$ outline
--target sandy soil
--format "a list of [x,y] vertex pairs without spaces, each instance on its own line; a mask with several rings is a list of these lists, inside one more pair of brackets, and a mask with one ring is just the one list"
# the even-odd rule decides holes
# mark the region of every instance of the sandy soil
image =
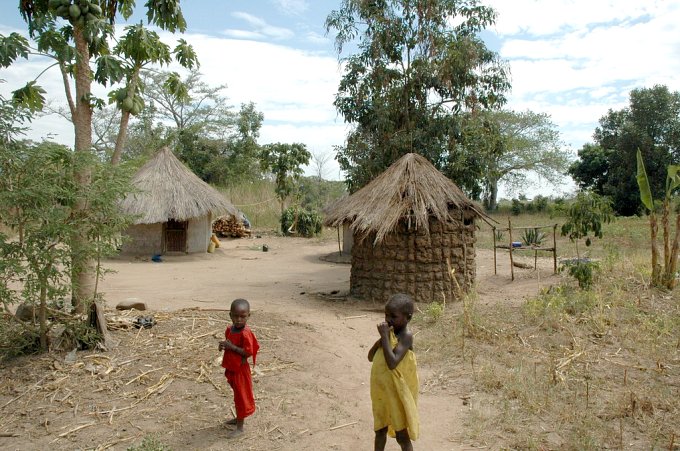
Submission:
[[[333,450],[371,449],[373,436],[368,382],[370,369],[365,353],[378,336],[375,325],[382,320],[382,306],[348,297],[349,265],[321,260],[337,250],[337,242],[266,236],[259,238],[224,240],[214,254],[166,256],[161,264],[139,259],[116,259],[106,263],[114,272],[100,286],[110,310],[120,301],[134,299],[144,302],[159,323],[151,329],[125,329],[112,332],[121,345],[108,353],[78,352],[73,362],[62,353],[15,360],[0,368],[0,449],[124,449],[153,434],[172,449]],[[246,436],[230,443],[224,421],[230,417],[231,393],[220,370],[217,344],[227,324],[229,303],[238,296],[249,299],[254,310],[250,323],[263,346],[254,380],[258,411],[246,421]],[[450,450],[473,449],[460,432],[467,410],[464,400],[469,389],[462,383],[437,390],[423,390],[419,403],[422,437],[414,443],[416,450]],[[498,254],[497,276],[494,272],[493,251],[477,250],[478,303],[517,303],[546,285],[558,283],[559,277],[552,274],[552,259],[539,259],[539,271],[515,269],[516,280],[511,283],[508,254]],[[431,368],[419,366],[422,388],[435,376]],[[390,439],[387,449],[398,450],[396,442]],[[112,325],[118,320],[111,311]],[[523,261],[534,263],[530,255]]]

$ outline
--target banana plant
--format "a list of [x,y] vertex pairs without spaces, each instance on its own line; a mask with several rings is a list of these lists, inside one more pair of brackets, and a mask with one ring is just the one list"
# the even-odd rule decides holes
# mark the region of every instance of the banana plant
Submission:
[[680,213],[676,214],[675,232],[672,243],[670,239],[671,235],[670,219],[673,193],[680,185],[680,165],[668,165],[662,211],[662,223],[664,250],[664,261],[663,270],[659,262],[659,254],[657,246],[658,230],[658,221],[655,209],[653,196],[640,150],[637,150],[637,173],[636,177],[640,192],[640,199],[649,213],[652,262],[652,274],[651,281],[652,285],[673,289],[677,283],[676,273],[678,252],[680,243]]

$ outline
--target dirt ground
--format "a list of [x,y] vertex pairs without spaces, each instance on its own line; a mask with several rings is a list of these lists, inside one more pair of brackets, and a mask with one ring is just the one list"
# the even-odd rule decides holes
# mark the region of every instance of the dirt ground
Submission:
[[[185,256],[165,256],[159,264],[146,259],[121,258],[109,261],[106,266],[117,272],[107,275],[100,288],[106,300],[112,335],[119,345],[109,352],[79,351],[74,356],[64,352],[13,360],[0,367],[0,449],[125,449],[139,443],[151,434],[173,450],[207,450],[230,449],[257,450],[348,450],[371,449],[373,437],[369,389],[370,364],[365,356],[378,335],[375,325],[383,319],[382,306],[348,297],[350,265],[321,259],[337,251],[336,241],[265,236],[247,239],[223,239],[215,253]],[[229,302],[239,296],[249,299],[253,309],[250,324],[262,344],[254,377],[257,412],[246,420],[246,436],[230,442],[225,421],[231,417],[231,393],[221,370],[217,345],[228,323]],[[461,430],[468,409],[469,385],[464,381],[436,385],[434,369],[419,365],[421,438],[414,443],[416,450],[451,450],[476,449],[475,443],[467,443]],[[511,283],[508,255],[498,253],[498,275],[494,275],[493,251],[477,250],[477,301],[486,305],[516,303],[560,279],[552,273],[552,259],[539,258],[539,270],[515,269],[516,280]],[[140,312],[121,314],[112,310],[118,302],[132,299],[145,302],[158,324],[149,329],[126,328]],[[389,440],[387,450],[399,449],[395,441]]]

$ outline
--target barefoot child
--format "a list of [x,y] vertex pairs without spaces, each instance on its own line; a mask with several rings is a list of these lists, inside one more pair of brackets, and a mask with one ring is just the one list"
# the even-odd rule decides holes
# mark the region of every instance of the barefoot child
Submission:
[[251,415],[255,412],[255,406],[250,366],[246,359],[252,355],[254,367],[259,344],[255,336],[247,325],[247,321],[250,316],[250,305],[246,299],[236,299],[231,303],[230,314],[232,325],[225,330],[225,340],[219,342],[219,350],[224,352],[222,363],[227,380],[233,391],[236,417],[226,424],[236,424],[236,429],[228,436],[235,437],[243,433],[244,418]]
[[411,296],[404,294],[395,294],[390,297],[385,307],[385,322],[377,325],[380,337],[368,352],[368,360],[372,362],[371,379],[370,385],[375,434],[374,449],[378,451],[384,450],[388,432],[391,437],[395,437],[402,451],[412,451],[411,440],[417,439],[419,431],[419,422],[417,410],[418,384],[415,355],[412,349],[414,337],[407,327],[414,310],[414,302]]

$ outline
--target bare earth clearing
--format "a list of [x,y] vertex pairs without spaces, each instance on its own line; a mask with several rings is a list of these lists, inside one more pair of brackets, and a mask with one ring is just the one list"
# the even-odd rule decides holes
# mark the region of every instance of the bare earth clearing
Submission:
[[[114,305],[131,297],[145,302],[158,323],[151,329],[122,329],[111,332],[120,345],[110,352],[79,351],[72,363],[61,353],[12,360],[0,368],[0,449],[123,449],[140,443],[145,436],[154,435],[174,450],[243,449],[350,450],[371,449],[373,436],[368,382],[370,367],[365,355],[378,336],[375,325],[383,319],[382,306],[348,297],[349,265],[320,260],[337,250],[337,242],[266,236],[261,238],[225,240],[215,253],[187,256],[166,256],[161,264],[135,259],[112,260],[105,266],[118,272],[108,275],[100,286],[110,310],[107,315],[116,325]],[[246,421],[246,437],[228,442],[225,421],[230,417],[231,393],[219,365],[218,343],[228,322],[228,303],[237,296],[249,299],[254,310],[250,323],[262,346],[254,379],[258,411]],[[479,444],[468,442],[462,432],[472,388],[466,379],[438,373],[426,364],[419,365],[421,386],[420,411],[422,437],[413,445],[420,450],[450,450],[473,449]],[[477,302],[489,306],[497,303],[518,305],[525,297],[535,295],[540,287],[560,281],[552,272],[552,259],[539,259],[539,271],[515,269],[516,281],[510,282],[508,254],[499,254],[498,275],[494,275],[492,251],[477,250]],[[419,347],[416,335],[416,355],[428,351]],[[393,439],[386,449],[399,449]],[[269,252],[262,252],[262,244],[268,244]]]

